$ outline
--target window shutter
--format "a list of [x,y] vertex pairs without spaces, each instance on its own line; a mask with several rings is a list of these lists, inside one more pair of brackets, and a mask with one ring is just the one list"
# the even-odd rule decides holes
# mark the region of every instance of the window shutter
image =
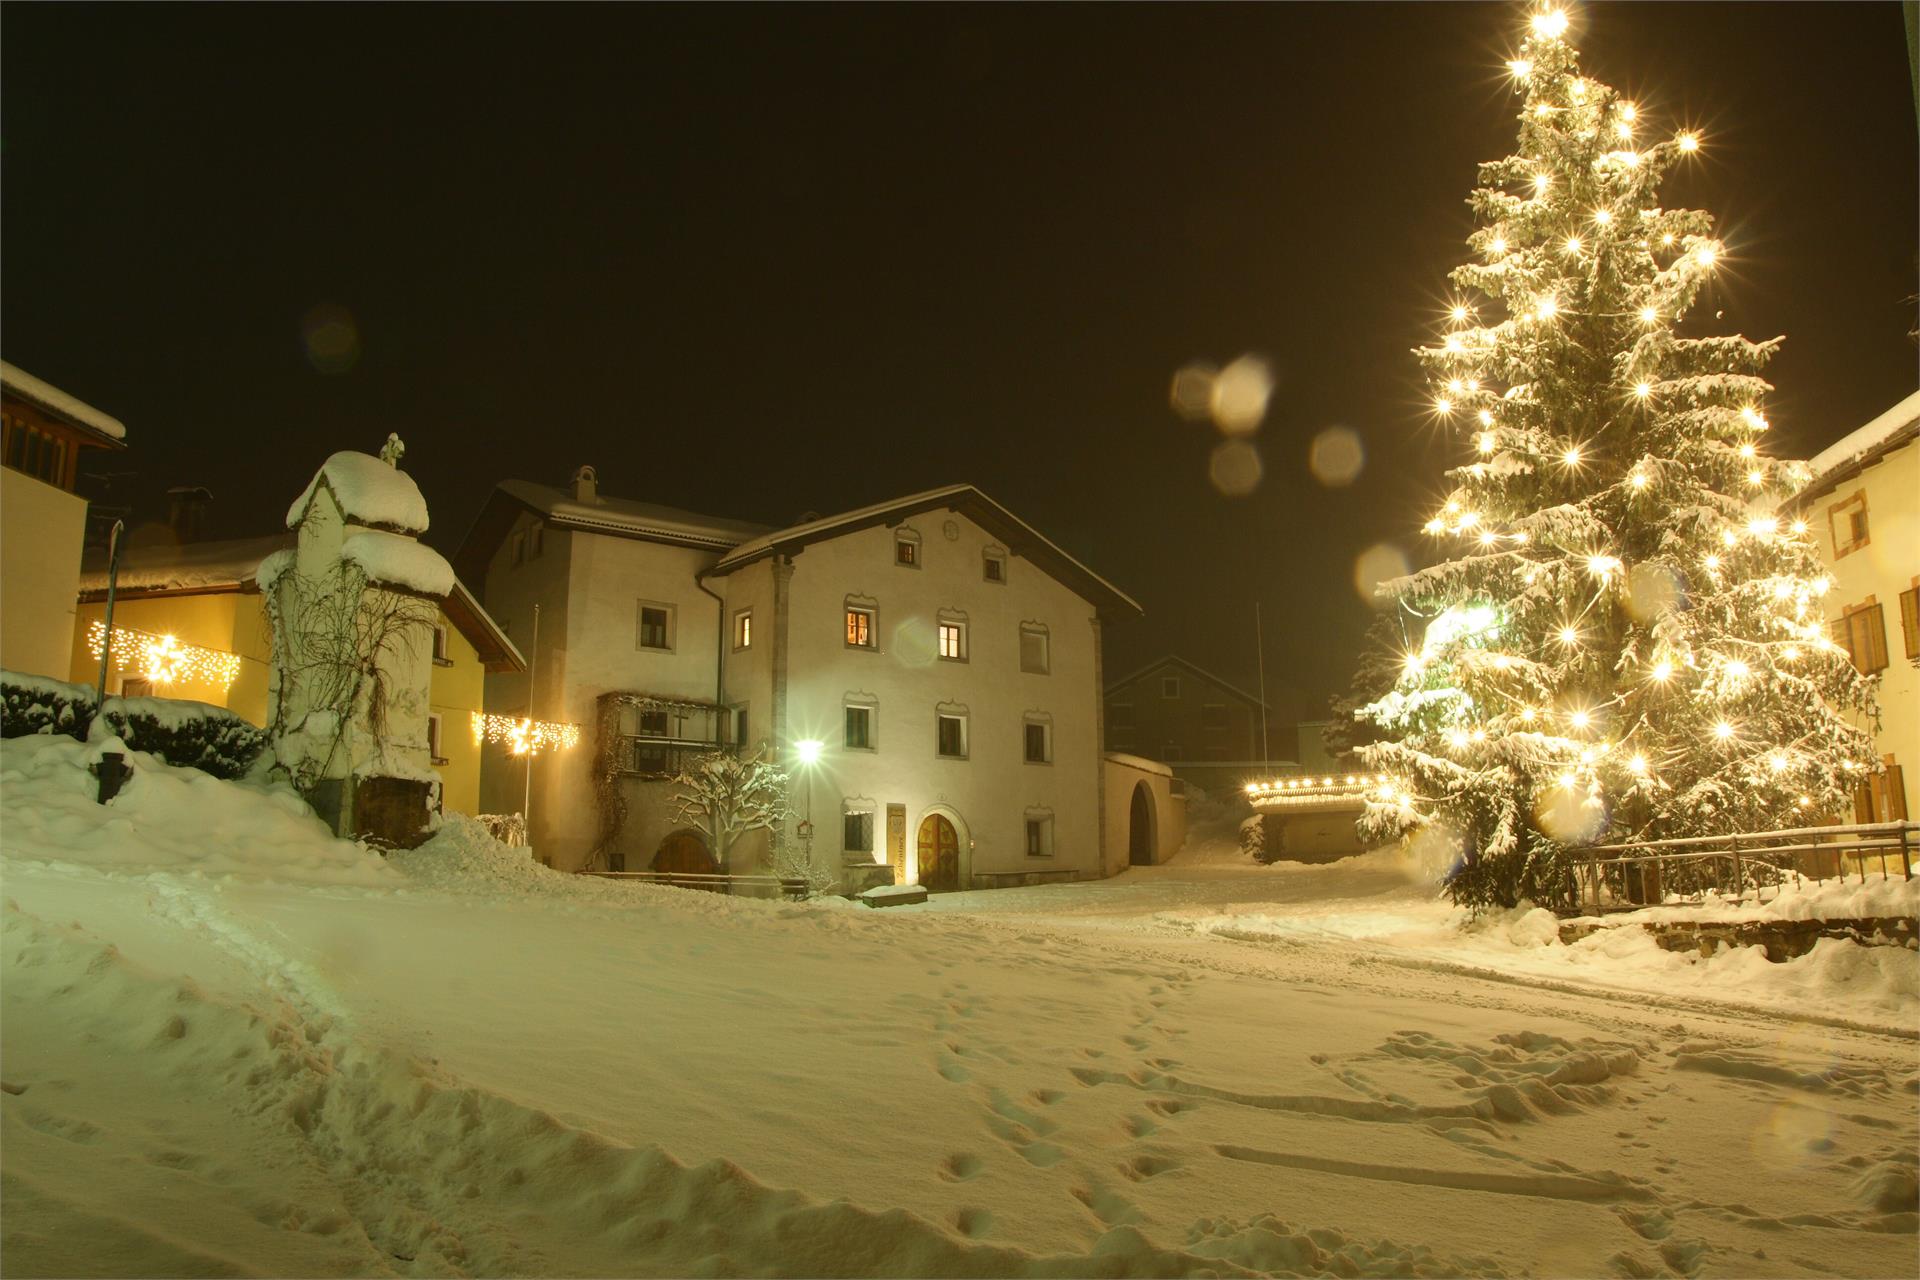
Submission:
[[1908,659],[1920,658],[1920,587],[1916,587],[1900,594],[1899,599],[1905,654]]
[[1883,821],[1907,820],[1908,814],[1905,798],[1902,766],[1895,764],[1887,764],[1884,776],[1885,802]]
[[1856,824],[1863,825],[1873,822],[1873,798],[1868,781],[1863,780],[1854,787],[1853,794],[1854,820]]

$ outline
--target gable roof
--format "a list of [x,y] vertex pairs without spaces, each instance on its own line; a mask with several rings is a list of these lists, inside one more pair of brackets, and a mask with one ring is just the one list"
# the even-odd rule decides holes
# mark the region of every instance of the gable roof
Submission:
[[890,526],[927,511],[948,510],[967,516],[1013,553],[1033,562],[1105,613],[1139,616],[1144,612],[1136,601],[971,484],[946,486],[777,530],[741,544],[722,557],[711,572],[721,576],[770,556],[795,554],[811,543],[878,526]]
[[126,427],[119,420],[5,361],[0,361],[0,388],[30,403],[59,420],[84,432],[101,438],[101,444],[123,445]]
[[[116,597],[126,599],[258,592],[256,576],[263,560],[276,553],[293,550],[295,535],[284,533],[259,538],[123,547],[116,587]],[[525,658],[462,582],[455,578],[444,597],[434,597],[444,615],[474,647],[482,663],[491,671],[518,671],[526,669]],[[79,579],[79,601],[104,601],[108,585],[105,551],[88,552]]]
[[1828,492],[1877,462],[1899,447],[1920,437],[1920,391],[1917,391],[1813,457],[1807,463],[1813,479],[1795,498],[1804,501]]
[[1177,666],[1238,697],[1252,707],[1260,708],[1265,705],[1261,699],[1240,689],[1235,685],[1183,658],[1173,654],[1167,654],[1106,685],[1103,695],[1109,695],[1124,686],[1167,666]]
[[460,576],[482,581],[487,563],[521,512],[534,513],[555,527],[722,552],[768,531],[771,526],[704,515],[665,505],[601,496],[585,502],[575,498],[570,490],[512,478],[495,485],[453,559]]

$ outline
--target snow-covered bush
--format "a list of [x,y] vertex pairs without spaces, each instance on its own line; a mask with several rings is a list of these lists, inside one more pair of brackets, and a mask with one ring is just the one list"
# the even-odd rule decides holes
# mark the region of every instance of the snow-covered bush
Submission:
[[4,704],[0,714],[0,737],[8,738],[45,733],[69,734],[77,738],[84,738],[95,712],[94,690],[89,687],[37,676],[0,670],[0,696]]
[[265,732],[224,708],[189,700],[138,697],[107,699],[102,715],[108,726],[133,749],[150,753],[175,766],[196,768],[217,778],[234,779],[245,774],[267,745]]
[[1240,822],[1238,836],[1240,849],[1258,862],[1266,865],[1276,860],[1279,852],[1277,848],[1269,851],[1266,829],[1263,815],[1255,813]]

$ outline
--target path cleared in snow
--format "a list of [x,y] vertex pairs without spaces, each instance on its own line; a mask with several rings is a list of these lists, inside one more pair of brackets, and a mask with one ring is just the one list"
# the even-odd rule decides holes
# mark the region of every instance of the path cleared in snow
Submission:
[[[176,774],[144,760],[108,836],[77,812],[22,839],[15,808],[68,776],[9,741],[0,768],[5,815],[1,1265],[7,1273],[1153,1275],[1914,1275],[1920,1053],[1907,1028],[1821,1025],[1819,1008],[1742,1008],[1684,981],[1649,995],[1533,977],[1496,981],[1408,941],[1424,930],[1482,963],[1551,947],[1462,937],[1406,869],[1379,855],[1323,868],[1158,867],[1099,884],[953,895],[908,909],[769,903],[543,874],[460,833],[385,866],[303,854],[307,884],[259,872],[263,858],[229,846],[190,860],[226,875],[135,865],[105,844],[165,847],[142,823],[177,821],[165,800]],[[197,798],[215,806],[278,803],[236,787]],[[207,831],[245,829],[240,812],[206,814]]]

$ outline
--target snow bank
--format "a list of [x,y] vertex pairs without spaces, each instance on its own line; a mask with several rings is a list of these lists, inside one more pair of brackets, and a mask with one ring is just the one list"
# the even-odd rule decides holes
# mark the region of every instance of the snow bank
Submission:
[[387,862],[418,886],[451,893],[482,895],[497,899],[568,898],[620,904],[633,902],[632,886],[555,871],[534,860],[532,848],[509,846],[493,837],[481,822],[465,815],[448,812],[433,837],[412,850],[392,850]]
[[411,476],[373,456],[353,451],[341,451],[330,456],[287,512],[286,527],[298,527],[322,482],[329,486],[349,522],[386,528],[412,534],[424,533],[429,528],[427,504]]
[[344,540],[342,558],[363,568],[370,583],[397,588],[437,599],[444,599],[453,589],[455,575],[449,563],[437,552],[412,538],[380,531],[367,531],[354,534]]
[[1766,902],[1743,901],[1710,893],[1700,902],[1653,906],[1626,913],[1610,914],[1604,918],[1607,925],[1671,923],[1688,921],[1733,922],[1752,920],[1825,920],[1920,916],[1920,867],[1914,879],[1901,876],[1897,869],[1887,874],[1874,869],[1865,873],[1818,880],[1802,878],[1791,880]]
[[[0,827],[5,831],[4,854],[6,861],[75,864],[102,869],[137,872],[167,871],[333,885],[392,886],[399,878],[365,847],[337,839],[291,788],[221,781],[197,770],[175,768],[106,734],[85,744],[60,735],[41,735],[0,741]],[[117,797],[107,805],[96,804],[97,782],[88,769],[108,750],[125,752],[133,774]]]

